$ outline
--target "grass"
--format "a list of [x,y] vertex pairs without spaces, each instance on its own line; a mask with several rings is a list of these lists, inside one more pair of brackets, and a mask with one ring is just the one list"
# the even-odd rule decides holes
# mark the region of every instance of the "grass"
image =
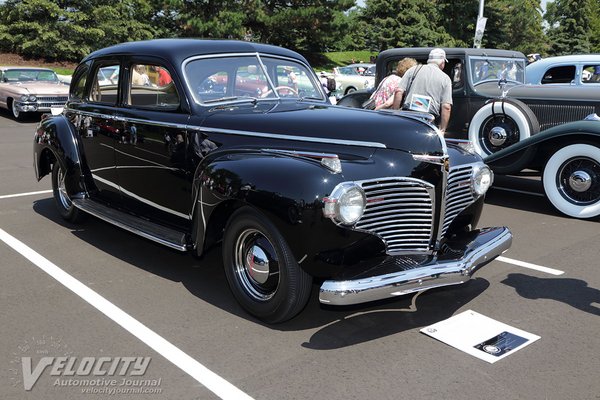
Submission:
[[73,69],[66,68],[50,67],[53,71],[60,75],[72,75],[74,71]]
[[351,64],[354,58],[354,62],[364,62],[368,63],[371,55],[376,57],[377,53],[366,50],[364,51],[331,52],[306,55],[306,57],[315,70],[330,70],[335,67]]

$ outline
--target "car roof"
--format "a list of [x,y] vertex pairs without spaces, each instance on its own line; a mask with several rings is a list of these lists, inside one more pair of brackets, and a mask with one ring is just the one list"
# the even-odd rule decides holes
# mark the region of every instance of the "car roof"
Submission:
[[85,57],[83,62],[93,58],[115,55],[122,55],[155,56],[169,60],[175,64],[180,64],[186,59],[193,56],[202,55],[233,53],[266,53],[275,55],[300,59],[308,64],[304,57],[293,51],[275,46],[251,42],[230,40],[192,39],[155,39],[153,40],[121,43],[113,46],[98,50]]
[[[442,48],[446,53],[446,57],[460,56],[464,55],[473,56],[477,56],[521,58],[526,58],[524,54],[520,52],[511,50],[476,48]],[[411,56],[419,56],[428,55],[430,51],[434,49],[433,47],[420,47],[418,48],[398,48],[386,50],[380,53],[378,57]]]
[[570,63],[593,62],[595,63],[600,62],[600,54],[579,54],[577,55],[570,55],[550,57],[544,58],[540,60],[534,62],[528,65],[528,67],[543,68],[554,64],[567,63],[572,62]]

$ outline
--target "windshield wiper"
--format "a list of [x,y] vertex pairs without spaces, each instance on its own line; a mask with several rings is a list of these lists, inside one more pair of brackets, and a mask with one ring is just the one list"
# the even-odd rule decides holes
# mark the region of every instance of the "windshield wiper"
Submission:
[[252,101],[250,102],[255,103],[259,100],[257,98],[249,96],[232,96],[230,97],[224,97],[216,99],[205,100],[204,103],[206,104],[229,101],[242,100],[242,99]]

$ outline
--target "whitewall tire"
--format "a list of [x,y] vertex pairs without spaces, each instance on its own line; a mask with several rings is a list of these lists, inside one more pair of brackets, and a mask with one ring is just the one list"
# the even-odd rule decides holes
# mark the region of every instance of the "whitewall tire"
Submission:
[[600,215],[600,148],[592,145],[584,144],[574,144],[565,147],[554,153],[545,166],[543,174],[543,184],[546,195],[556,209],[569,216],[583,219],[596,217]]
[[499,151],[527,138],[539,131],[539,124],[535,116],[525,104],[505,100],[499,101],[491,102],[483,106],[474,116],[469,126],[469,140],[472,142],[477,153],[484,157]]

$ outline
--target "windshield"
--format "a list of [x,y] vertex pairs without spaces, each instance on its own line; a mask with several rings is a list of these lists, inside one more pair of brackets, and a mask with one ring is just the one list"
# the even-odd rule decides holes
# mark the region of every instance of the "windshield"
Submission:
[[192,59],[184,65],[186,80],[196,102],[200,104],[208,104],[239,101],[286,98],[309,98],[323,100],[325,99],[320,83],[305,66],[292,60],[265,56],[249,55],[247,56],[236,56]]
[[40,69],[11,69],[4,71],[3,80],[6,82],[21,82],[42,81],[59,82],[57,75],[52,70]]
[[496,57],[469,57],[471,79],[474,85],[488,81],[497,81],[501,79],[505,79],[508,81],[523,84],[525,80],[525,60],[519,59]]

